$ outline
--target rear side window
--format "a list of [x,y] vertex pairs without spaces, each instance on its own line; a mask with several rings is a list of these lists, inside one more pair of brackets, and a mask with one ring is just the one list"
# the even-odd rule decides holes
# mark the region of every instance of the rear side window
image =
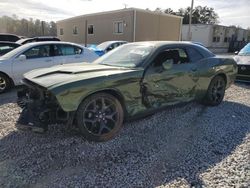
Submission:
[[204,58],[203,55],[202,55],[195,49],[191,47],[188,47],[187,50],[189,57],[190,61],[194,63],[199,61]]
[[56,45],[54,49],[54,54],[55,56],[59,56],[63,55],[64,56],[70,55],[74,55],[81,54],[82,53],[82,49],[79,47],[71,45]]

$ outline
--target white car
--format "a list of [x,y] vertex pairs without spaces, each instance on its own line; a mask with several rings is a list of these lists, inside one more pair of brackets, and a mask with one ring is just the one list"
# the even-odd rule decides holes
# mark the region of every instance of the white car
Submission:
[[4,92],[10,88],[15,85],[21,85],[21,81],[23,77],[23,74],[31,70],[39,68],[52,67],[50,66],[71,63],[91,62],[100,57],[92,51],[82,46],[73,43],[63,42],[58,42],[52,41],[50,42],[41,42],[29,43],[19,47],[4,55],[0,57],[0,93]]

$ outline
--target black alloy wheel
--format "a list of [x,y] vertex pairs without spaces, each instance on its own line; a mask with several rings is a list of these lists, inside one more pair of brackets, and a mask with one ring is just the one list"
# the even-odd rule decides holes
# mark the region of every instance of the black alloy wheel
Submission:
[[223,100],[225,92],[226,87],[226,83],[223,77],[221,76],[217,76],[212,79],[212,80],[207,91],[207,94],[205,100],[205,104],[212,106],[216,106],[220,104]]
[[109,94],[105,93],[98,93],[94,94],[83,101],[80,105],[77,112],[77,120],[78,126],[81,132],[88,140],[97,141],[105,141],[110,139],[114,137],[118,133],[122,126],[123,120],[123,109],[120,102],[113,96]]

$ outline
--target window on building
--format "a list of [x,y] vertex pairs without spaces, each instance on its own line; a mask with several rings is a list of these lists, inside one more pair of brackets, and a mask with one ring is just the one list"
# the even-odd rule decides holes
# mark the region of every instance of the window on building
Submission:
[[118,34],[122,34],[123,32],[123,22],[121,21],[117,22],[115,22],[114,25],[114,33]]
[[225,43],[229,42],[228,41],[228,37],[225,37],[224,40]]
[[88,34],[94,34],[94,26],[92,25],[88,25]]
[[63,35],[64,34],[63,29],[64,28],[60,28],[60,35]]
[[77,26],[74,26],[73,31],[74,36],[75,35],[78,34],[78,30]]
[[213,37],[213,42],[216,42],[216,37]]
[[213,38],[213,42],[220,42],[220,37],[218,36],[214,36]]

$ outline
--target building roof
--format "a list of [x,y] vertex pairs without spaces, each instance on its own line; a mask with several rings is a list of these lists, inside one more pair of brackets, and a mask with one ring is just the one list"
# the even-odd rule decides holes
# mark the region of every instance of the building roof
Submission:
[[149,14],[160,15],[164,16],[173,17],[181,19],[184,17],[169,14],[147,10],[136,8],[123,8],[125,9],[120,9],[111,11],[107,11],[95,13],[81,15],[65,19],[57,21],[57,23],[58,23],[69,20],[82,17],[95,16],[109,14],[124,12],[131,11],[135,11],[144,12]]
[[[230,28],[234,28],[244,30],[248,30],[250,29],[246,29],[234,26],[227,26],[218,24],[214,24],[210,23],[212,24],[191,24],[191,26],[216,26]],[[189,24],[183,24],[184,28],[185,27],[189,26]]]

